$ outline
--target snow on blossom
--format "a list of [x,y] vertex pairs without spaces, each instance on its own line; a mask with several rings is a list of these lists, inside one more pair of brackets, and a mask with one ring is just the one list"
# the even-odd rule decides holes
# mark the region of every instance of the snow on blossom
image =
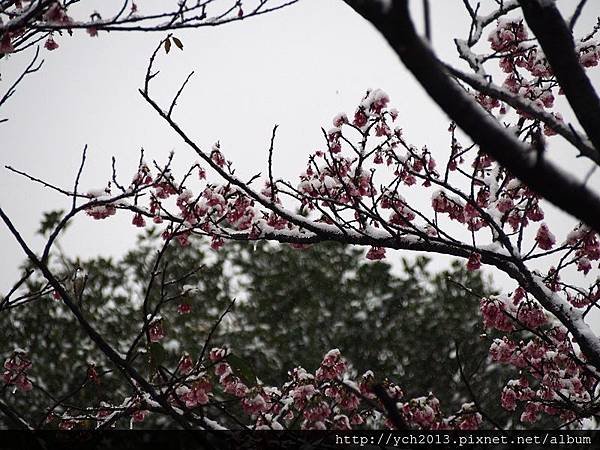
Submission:
[[333,349],[328,352],[325,356],[322,362],[315,375],[318,380],[329,379],[339,379],[344,372],[346,368],[346,361],[342,358],[339,349]]
[[150,342],[158,342],[163,339],[166,335],[164,328],[163,321],[161,318],[156,318],[149,324],[148,329],[148,333]]
[[212,385],[208,379],[203,377],[198,380],[192,383],[192,387],[182,390],[179,394],[185,403],[188,408],[192,408],[201,405],[206,405],[209,401],[209,394],[212,389]]
[[344,113],[339,113],[334,117],[333,122],[333,126],[338,128],[345,124],[349,123],[348,116]]
[[192,311],[192,307],[189,303],[183,302],[178,305],[177,310],[180,315],[186,315],[191,313]]
[[215,362],[223,360],[227,355],[228,354],[227,349],[218,347],[217,347],[210,349],[209,356],[209,360]]
[[178,364],[178,368],[180,373],[185,374],[189,374],[192,370],[194,366],[193,360],[192,359],[190,355],[186,353],[181,358]]

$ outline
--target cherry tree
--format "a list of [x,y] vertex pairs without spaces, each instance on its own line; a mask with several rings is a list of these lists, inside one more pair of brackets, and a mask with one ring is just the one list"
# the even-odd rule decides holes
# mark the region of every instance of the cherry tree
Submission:
[[[139,333],[125,351],[97,332],[80,307],[86,276],[78,273],[68,280],[56,278],[49,261],[58,235],[75,215],[85,214],[96,220],[108,220],[120,210],[130,213],[132,226],[144,227],[151,222],[163,228],[163,240],[146,289],[184,288],[186,281],[165,279],[162,256],[167,245],[191,246],[192,237],[205,237],[216,251],[230,240],[272,240],[300,249],[330,240],[365,247],[368,260],[382,260],[394,251],[428,252],[459,257],[472,272],[486,265],[511,277],[514,290],[479,300],[483,326],[500,337],[490,340],[490,359],[514,368],[514,377],[507,380],[499,402],[509,411],[519,410],[522,423],[535,423],[543,415],[556,417],[566,426],[578,426],[582,419],[596,417],[599,408],[600,340],[587,322],[600,297],[598,274],[600,255],[600,198],[588,184],[558,166],[548,155],[556,145],[596,165],[600,163],[600,100],[585,71],[599,64],[600,50],[595,38],[599,26],[578,37],[572,31],[587,2],[581,0],[567,22],[551,0],[496,1],[489,12],[467,0],[463,3],[472,23],[467,37],[455,39],[459,56],[468,64],[468,73],[442,62],[427,42],[431,26],[421,38],[413,24],[406,0],[386,1],[345,0],[347,4],[375,26],[431,97],[450,118],[448,152],[441,157],[425,146],[418,146],[406,139],[391,98],[380,89],[368,90],[353,109],[333,115],[331,124],[323,129],[323,146],[310,154],[296,179],[279,179],[272,165],[277,127],[273,128],[265,174],[242,180],[220,143],[199,143],[176,122],[177,102],[192,77],[186,79],[170,102],[162,105],[152,93],[162,49],[168,51],[175,38],[168,34],[151,56],[139,92],[148,105],[185,144],[196,161],[179,175],[172,170],[173,153],[165,163],[141,161],[130,182],[118,177],[115,162],[106,187],[98,192],[81,189],[81,168],[72,189],[54,186],[25,173],[19,173],[68,197],[71,208],[58,222],[39,254],[26,243],[2,208],[0,216],[46,284],[44,291],[12,297],[30,274],[26,273],[3,302],[3,307],[24,307],[33,298],[51,295],[62,302],[107,358],[106,364],[130,381],[132,393],[119,404],[86,405],[78,410],[68,407],[60,417],[48,416],[63,428],[71,428],[93,419],[95,427],[106,428],[125,416],[138,423],[148,414],[165,414],[181,427],[248,426],[259,429],[349,429],[357,427],[464,429],[498,426],[473,400],[458,411],[446,412],[432,393],[413,399],[404,398],[401,386],[370,372],[355,377],[338,350],[329,351],[315,372],[295,367],[281,386],[261,386],[226,348],[210,348],[211,331],[200,348],[187,350],[172,366],[152,363],[152,346],[161,342],[168,333],[161,311],[169,296],[153,305],[147,296],[142,306]],[[23,350],[16,350],[6,358],[4,384],[26,393],[33,388],[35,365]],[[559,237],[544,210],[549,202],[574,218],[573,230]],[[557,96],[564,96],[582,129],[567,123],[555,106]],[[2,401],[0,409],[19,426],[33,426],[18,412]],[[431,198],[429,209],[417,209],[414,198]],[[93,369],[80,388],[106,374]],[[66,402],[58,398],[55,408]]]
[[84,30],[90,37],[96,37],[103,32],[153,32],[191,28],[212,27],[275,11],[298,1],[277,2],[270,0],[249,1],[235,0],[174,1],[157,5],[137,3],[132,0],[127,0],[116,7],[103,5],[89,0],[83,2],[75,0],[5,0],[0,3],[0,54],[4,55],[23,51],[39,42],[43,42],[46,49],[50,51],[59,49],[58,36],[73,35],[74,30]]
[[[41,68],[44,62],[40,57],[40,45],[46,51],[51,52],[59,49],[61,40],[69,38],[79,31],[84,32],[91,38],[101,38],[105,33],[116,32],[157,32],[219,26],[273,12],[297,2],[297,0],[282,1],[272,0],[216,0],[192,1],[188,0],[152,3],[129,0],[122,2],[103,3],[90,0],[2,0],[0,4],[0,61],[17,53],[33,50],[31,61],[13,83],[0,98],[0,107],[12,96],[23,79]],[[167,45],[183,48],[181,41],[174,36]],[[1,123],[9,119],[0,119]]]

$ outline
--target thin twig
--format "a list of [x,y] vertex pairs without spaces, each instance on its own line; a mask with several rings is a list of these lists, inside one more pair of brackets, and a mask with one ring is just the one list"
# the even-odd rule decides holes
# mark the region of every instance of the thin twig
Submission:
[[168,117],[170,117],[178,99],[189,80],[194,73],[194,71],[192,71],[187,77],[174,97],[167,114]]
[[77,173],[74,185],[73,193],[72,206],[72,210],[75,210],[76,206],[77,197],[77,193],[81,175],[85,164],[86,158],[87,148],[87,144],[83,148],[81,163]]
[[276,195],[274,182],[273,180],[272,165],[272,161],[274,146],[274,142],[278,126],[277,124],[272,128],[272,133],[269,150],[268,163],[268,168],[269,178],[271,197],[271,202],[275,202],[275,195]]

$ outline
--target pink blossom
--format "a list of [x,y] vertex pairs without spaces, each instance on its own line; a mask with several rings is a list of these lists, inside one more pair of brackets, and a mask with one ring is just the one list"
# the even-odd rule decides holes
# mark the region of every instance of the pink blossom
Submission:
[[43,17],[46,21],[67,24],[72,22],[72,19],[67,15],[65,10],[57,1],[44,13]]
[[153,321],[149,326],[148,330],[150,342],[157,342],[163,339],[166,334],[163,325],[163,321],[160,319]]
[[179,369],[179,371],[183,374],[189,374],[192,370],[194,366],[192,359],[189,354],[186,353],[181,359],[178,365]]
[[230,377],[225,379],[223,384],[225,392],[239,398],[241,398],[248,394],[248,387],[236,377]]
[[380,137],[383,136],[388,136],[392,133],[391,132],[389,128],[386,124],[380,124],[376,126],[376,136]]
[[582,257],[578,260],[577,265],[577,270],[582,272],[587,275],[587,273],[591,270],[592,266],[590,261],[587,257]]
[[317,370],[315,375],[318,380],[333,379],[339,379],[345,370],[346,368],[346,361],[342,358],[338,349],[333,349],[328,352],[325,356],[320,366]]
[[218,166],[222,168],[225,165],[226,161],[223,155],[220,150],[220,144],[217,142],[213,147],[212,151],[210,156],[212,161]]
[[514,204],[512,199],[509,197],[503,197],[503,198],[499,200],[496,204],[496,209],[500,212],[504,213],[508,211],[513,208]]
[[184,303],[186,302],[179,304],[177,309],[179,314],[183,315],[190,314],[192,310],[192,306],[188,303]]
[[182,398],[189,409],[198,405],[206,405],[209,401],[208,393],[212,390],[212,386],[207,380],[203,378],[193,384],[193,387],[182,396]]
[[489,353],[493,361],[505,363],[509,363],[516,349],[516,344],[505,336],[501,339],[495,339],[489,349]]
[[544,250],[549,250],[553,247],[556,242],[555,236],[550,232],[546,224],[542,223],[538,230],[536,235],[535,240],[540,248]]
[[149,411],[145,410],[136,410],[132,415],[132,421],[136,423],[140,423],[144,421]]
[[469,271],[473,271],[478,270],[481,266],[481,255],[478,253],[473,252],[475,253],[471,253],[467,262],[467,268]]
[[214,362],[219,361],[223,359],[227,356],[227,350],[223,348],[221,348],[215,347],[210,350],[209,355],[209,359]]
[[221,238],[217,236],[213,236],[211,242],[211,249],[215,250],[216,251],[220,249],[224,244],[224,240]]
[[544,312],[537,303],[527,302],[520,305],[517,316],[517,320],[523,324],[530,329],[536,329],[547,322],[547,318]]
[[89,364],[87,370],[87,378],[92,381],[96,384],[100,384],[101,383],[99,375],[96,368],[95,364]]
[[46,41],[44,45],[45,48],[50,51],[57,49],[60,46],[54,41],[53,37],[49,37]]
[[539,413],[541,409],[541,404],[537,403],[530,402],[526,404],[525,411],[521,414],[520,420],[525,423],[533,423],[539,420]]
[[484,326],[487,328],[494,328],[501,331],[513,331],[514,327],[512,322],[508,315],[505,312],[505,303],[495,298],[483,298],[480,302],[480,310],[484,319]]
[[137,227],[143,227],[146,225],[145,221],[143,217],[140,213],[136,213],[138,214],[135,214],[133,219],[131,223]]
[[371,247],[371,248],[367,253],[366,258],[370,260],[380,260],[385,258],[386,250],[384,247]]
[[301,385],[296,387],[292,392],[292,397],[294,401],[298,408],[302,409],[315,393],[316,391],[314,385],[310,384]]
[[342,126],[343,124],[347,124],[349,122],[348,119],[347,115],[345,113],[341,113],[337,115],[336,115],[333,120],[333,126],[338,128]]
[[226,378],[233,373],[233,372],[229,364],[225,362],[221,362],[215,365],[215,374],[221,378],[219,379],[224,379]]
[[503,389],[501,396],[501,404],[503,408],[509,411],[514,411],[517,405],[516,400],[517,402],[517,396],[514,390],[508,386]]
[[304,412],[304,416],[308,422],[320,422],[326,420],[330,415],[332,411],[329,406],[326,402],[321,402],[311,407],[308,407]]
[[366,114],[361,110],[358,110],[355,114],[353,122],[353,124],[357,127],[361,128],[365,126],[367,122],[367,118]]
[[32,383],[24,373],[21,373],[14,379],[12,381],[19,390],[23,392],[27,392],[31,390],[33,387]]
[[245,413],[251,416],[257,416],[257,415],[267,411],[269,408],[269,406],[262,394],[258,392],[258,394],[242,400],[242,406]]
[[514,291],[513,296],[513,303],[516,305],[518,305],[522,299],[526,297],[526,293],[524,289],[521,287],[519,287]]
[[3,374],[3,380],[6,385],[15,385],[21,392],[28,392],[34,387],[27,376],[27,372],[31,367],[32,363],[27,357],[26,353],[20,350],[16,350],[4,363],[4,367],[6,370]]
[[531,220],[535,222],[540,221],[544,219],[544,214],[542,210],[536,202],[531,208],[527,210],[526,216]]
[[462,430],[478,430],[482,422],[482,418],[481,414],[474,412],[475,413],[470,413],[462,415],[462,420],[459,421],[457,425],[457,429]]
[[116,207],[110,204],[105,205],[91,206],[85,209],[86,214],[90,216],[96,220],[104,219],[113,215],[116,213]]

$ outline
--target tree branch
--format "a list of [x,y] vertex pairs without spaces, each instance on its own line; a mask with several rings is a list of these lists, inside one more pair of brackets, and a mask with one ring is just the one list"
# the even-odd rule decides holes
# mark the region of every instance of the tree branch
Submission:
[[527,23],[537,38],[552,69],[576,116],[598,152],[600,148],[600,99],[580,63],[576,53],[572,34],[553,2],[534,0],[519,0]]
[[[377,28],[434,101],[480,146],[481,150],[489,154],[531,188],[555,205],[591,226],[595,231],[600,231],[600,198],[547,160],[535,157],[535,152],[512,135],[487,113],[454,81],[429,47],[417,34],[409,13],[407,0],[398,0],[388,9],[363,0],[345,0],[348,4]],[[520,285],[529,290],[542,305],[553,314],[571,331],[584,352],[595,367],[600,368],[600,342],[580,315],[570,304],[551,292],[520,263],[513,271],[519,272],[518,278],[526,278]]]
[[[549,161],[537,158],[535,152],[515,137],[490,116],[455,82],[427,44],[418,36],[409,14],[408,0],[399,0],[393,3],[389,10],[385,11],[376,3],[363,0],[344,0],[354,9],[377,28],[434,101],[445,111],[448,116],[480,146],[482,151],[489,154],[514,175],[551,203],[587,224],[595,230],[600,232],[600,197]],[[600,134],[600,123],[596,128]],[[600,112],[597,117],[600,122]]]
[[185,429],[190,429],[190,425],[180,414],[176,412],[164,397],[156,391],[154,387],[134,368],[123,359],[92,326],[83,315],[76,304],[65,289],[50,271],[46,265],[42,263],[25,242],[10,220],[0,207],[0,217],[19,244],[33,265],[37,267],[52,286],[60,295],[66,306],[70,309],[82,328],[103,353],[107,356],[109,360],[115,364],[124,375],[133,379],[157,402],[162,406],[177,423]]
[[21,417],[0,399],[0,410],[17,428],[27,430],[33,430],[33,427],[30,425]]
[[513,95],[505,89],[490,82],[481,77],[463,72],[448,65],[446,65],[447,70],[454,76],[478,91],[503,101],[516,109],[526,112],[536,119],[547,125],[564,138],[571,144],[579,150],[581,155],[586,157],[600,165],[600,154],[593,146],[586,137],[581,135],[573,130],[567,125],[561,121],[557,120],[555,116],[535,106],[533,102],[521,96]]

